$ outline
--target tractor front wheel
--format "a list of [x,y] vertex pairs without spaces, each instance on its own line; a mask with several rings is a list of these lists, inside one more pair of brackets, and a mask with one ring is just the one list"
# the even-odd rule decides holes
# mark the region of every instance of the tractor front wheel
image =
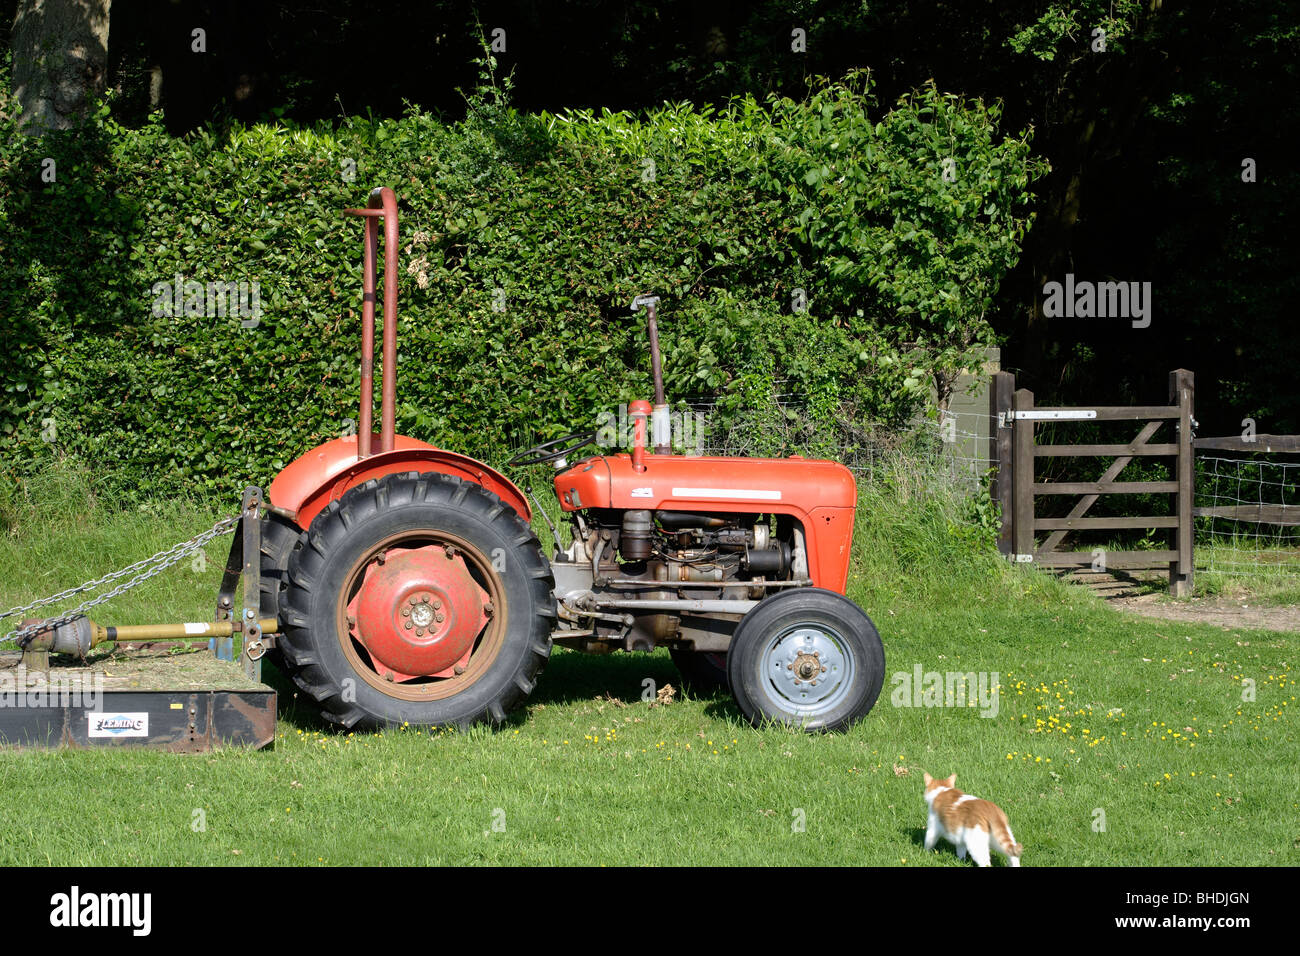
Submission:
[[727,657],[729,687],[741,711],[755,726],[772,720],[807,730],[832,731],[842,729],[865,716],[875,703],[883,684],[885,663],[882,642],[871,620],[854,602],[839,593],[817,588],[798,588],[766,597],[742,619],[734,633]]
[[350,490],[318,515],[291,555],[282,611],[286,627],[280,643],[295,683],[318,703],[325,718],[348,727],[410,724],[466,727],[477,722],[499,722],[531,692],[551,650],[550,632],[555,618],[552,573],[533,532],[502,500],[476,484],[441,474],[413,472],[372,480]]

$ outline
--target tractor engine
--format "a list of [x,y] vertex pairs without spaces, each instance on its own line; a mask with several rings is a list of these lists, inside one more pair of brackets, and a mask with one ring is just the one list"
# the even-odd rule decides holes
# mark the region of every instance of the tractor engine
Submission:
[[737,622],[773,585],[807,578],[807,568],[793,520],[765,514],[603,509],[595,508],[573,513],[573,543],[553,561],[560,617],[570,626],[552,636],[558,641],[587,651],[648,650],[659,644],[677,645],[700,651],[725,651]]
[[765,516],[726,514],[705,514],[685,512],[638,510],[595,516],[600,528],[611,532],[611,542],[625,564],[646,563],[651,579],[666,581],[715,581],[748,579],[752,576],[783,576],[790,566],[790,548],[773,538]]

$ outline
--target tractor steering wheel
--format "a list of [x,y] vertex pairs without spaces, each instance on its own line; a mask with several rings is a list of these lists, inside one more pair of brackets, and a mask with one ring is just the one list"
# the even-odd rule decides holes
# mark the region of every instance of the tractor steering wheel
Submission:
[[595,442],[597,437],[597,431],[570,434],[533,447],[522,452],[507,462],[507,466],[529,466],[563,459],[571,452]]

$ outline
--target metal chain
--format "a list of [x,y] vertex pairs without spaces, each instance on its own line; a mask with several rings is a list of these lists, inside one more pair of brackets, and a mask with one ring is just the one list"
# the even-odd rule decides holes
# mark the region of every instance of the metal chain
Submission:
[[57,618],[24,628],[16,629],[0,638],[0,644],[20,641],[43,630],[69,623],[83,616],[87,610],[122,594],[174,565],[212,540],[231,531],[239,521],[240,517],[228,517],[220,520],[211,528],[191,538],[127,567],[22,606],[0,613],[0,620],[65,600],[74,595],[98,588],[129,575],[135,576],[110,591],[86,601]]

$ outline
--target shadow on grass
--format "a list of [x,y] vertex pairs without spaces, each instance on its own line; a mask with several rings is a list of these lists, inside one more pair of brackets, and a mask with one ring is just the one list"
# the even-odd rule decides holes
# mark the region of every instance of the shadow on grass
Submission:
[[724,690],[719,689],[712,697],[704,709],[705,714],[711,718],[723,721],[734,721],[747,724],[747,719],[736,704],[733,697]]
[[[631,704],[641,702],[647,692],[655,694],[666,685],[673,685],[676,700],[707,701],[703,712],[712,719],[744,719],[728,693],[721,689],[711,694],[683,692],[679,673],[665,652],[652,654],[616,652],[608,655],[594,655],[563,648],[555,648],[533,693],[524,704],[511,713],[500,729],[514,729],[528,722],[531,709],[537,705],[562,706],[609,697]],[[277,691],[278,718],[304,730],[327,732],[347,731],[323,719],[314,704],[295,684],[268,662],[263,669],[263,682]]]
[[912,827],[907,830],[910,841],[917,847],[918,853],[944,853],[954,863],[972,863],[969,859],[965,861],[960,860],[956,854],[956,847],[944,839],[940,839],[933,850],[927,851],[924,846],[925,836],[925,827]]
[[[956,847],[941,837],[932,851],[924,850],[925,827],[911,827],[907,832],[912,843],[916,845],[920,853],[933,852],[942,853],[957,865],[976,867],[973,859],[968,855],[964,861],[956,855]],[[994,850],[990,850],[990,867],[1007,866],[1006,859]]]
[[1133,597],[1156,593],[1168,593],[1169,586],[1166,571],[1134,570],[1111,568],[1104,571],[1093,571],[1089,569],[1061,568],[1054,571],[1054,577],[1066,583],[1087,587],[1103,599],[1111,597]]
[[666,654],[616,652],[605,655],[590,654],[556,647],[539,680],[537,688],[529,699],[528,704],[565,705],[608,695],[626,702],[640,701],[647,692],[653,695],[670,683],[680,696],[681,681],[679,673]]
[[336,733],[341,732],[346,733],[347,729],[325,720],[313,701],[300,690],[289,677],[284,674],[269,659],[263,663],[262,682],[277,692],[277,719],[291,724],[300,730]]

